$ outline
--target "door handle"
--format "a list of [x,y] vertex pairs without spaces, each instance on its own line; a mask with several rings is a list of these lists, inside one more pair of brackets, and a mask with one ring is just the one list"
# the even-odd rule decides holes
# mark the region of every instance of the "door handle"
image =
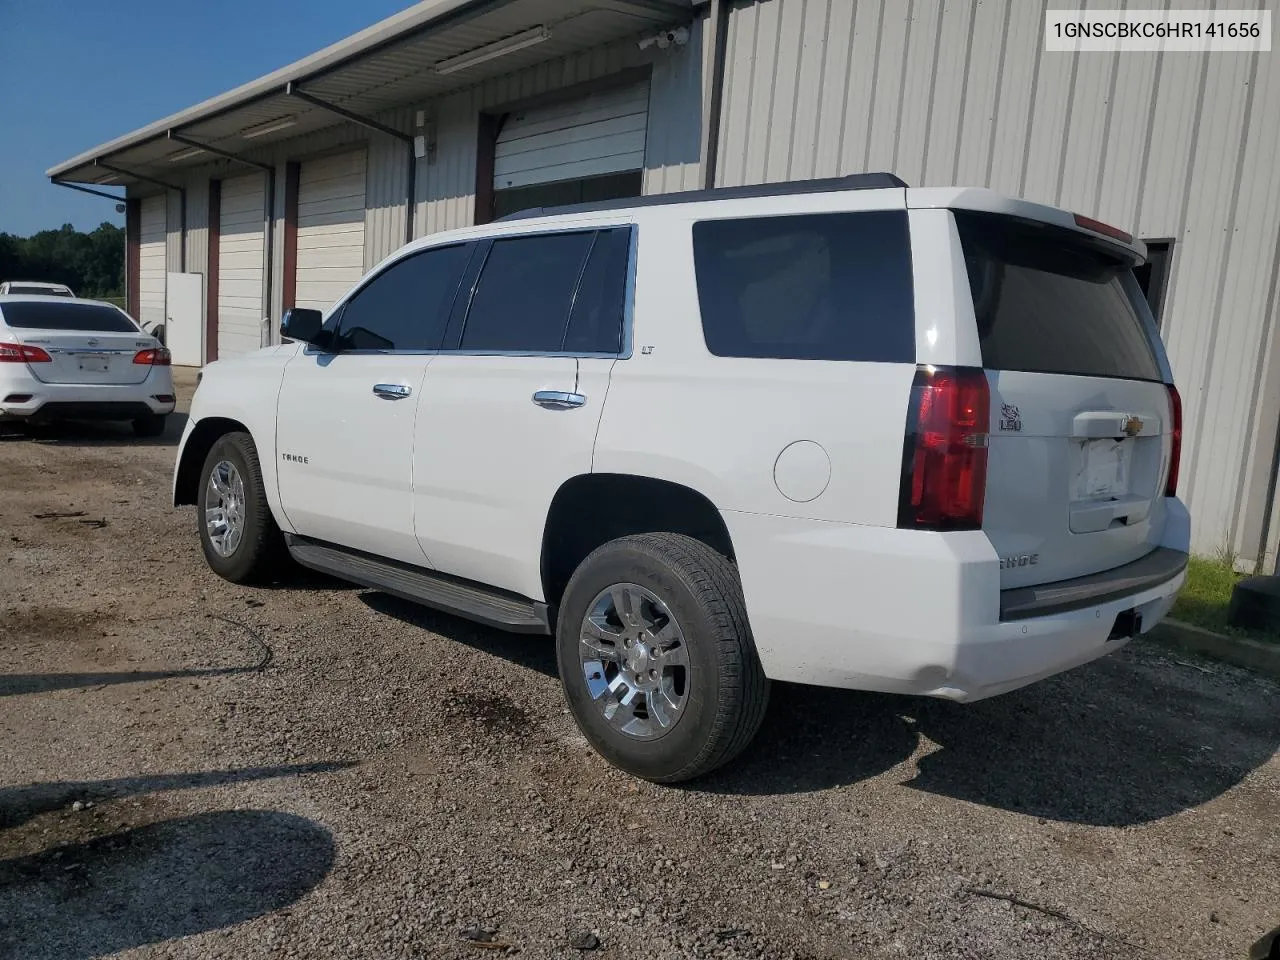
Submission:
[[583,406],[586,402],[586,396],[579,393],[549,390],[541,390],[534,393],[532,397],[533,402],[545,408],[552,409],[569,409]]
[[375,395],[382,398],[395,400],[409,397],[412,392],[412,388],[408,386],[400,384],[393,384],[381,383],[373,385],[372,390]]

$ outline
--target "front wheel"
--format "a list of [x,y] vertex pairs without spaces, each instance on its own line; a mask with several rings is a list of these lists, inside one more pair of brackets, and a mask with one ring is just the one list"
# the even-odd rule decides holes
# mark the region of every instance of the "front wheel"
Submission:
[[597,549],[577,569],[566,588],[558,617],[557,660],[568,706],[584,736],[609,762],[627,772],[651,781],[672,783],[692,779],[728,763],[747,746],[759,728],[767,706],[769,685],[756,656],[735,564],[707,545],[684,535],[657,533],[620,538]]
[[250,434],[235,432],[222,436],[212,447],[201,470],[198,503],[201,542],[208,565],[223,578],[238,584],[270,582],[278,574],[283,552],[283,538],[274,520],[266,497],[258,455]]

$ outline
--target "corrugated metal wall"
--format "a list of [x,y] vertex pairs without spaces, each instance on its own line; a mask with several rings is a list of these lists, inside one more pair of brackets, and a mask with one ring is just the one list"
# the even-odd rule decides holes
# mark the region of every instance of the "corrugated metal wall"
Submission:
[[[1273,360],[1280,229],[1280,67],[1273,54],[1072,54],[1044,52],[1043,27],[1048,0],[981,0],[753,0],[736,4],[730,16],[718,184],[743,184],[878,170],[892,170],[913,185],[974,184],[1087,213],[1150,238],[1175,237],[1175,261],[1165,304],[1165,337],[1186,406],[1186,443],[1181,490],[1193,508],[1195,549],[1253,559],[1259,551],[1280,410],[1280,365]],[[1113,0],[1089,8],[1122,6]]]
[[641,52],[631,39],[492,79],[464,91],[441,98],[427,107],[435,125],[436,151],[433,163],[420,163],[418,177],[419,205],[414,230],[420,236],[473,223],[479,113],[496,107],[638,67],[652,66],[645,165],[645,192],[697,188],[700,176],[699,141],[703,68],[701,20],[695,24],[687,46]]

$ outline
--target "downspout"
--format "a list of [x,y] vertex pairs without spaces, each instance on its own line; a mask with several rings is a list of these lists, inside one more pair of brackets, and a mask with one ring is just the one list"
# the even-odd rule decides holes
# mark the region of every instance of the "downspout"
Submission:
[[264,284],[265,292],[266,312],[260,342],[260,346],[269,346],[274,338],[273,331],[275,326],[273,322],[274,258],[276,211],[275,197],[276,191],[276,165],[272,164],[267,173],[266,195],[267,217],[267,235]]
[[703,41],[712,44],[712,61],[702,113],[702,142],[700,146],[700,154],[703,159],[703,189],[715,188],[718,165],[718,146],[722,112],[724,79],[727,57],[727,37],[730,9],[730,0],[712,0],[707,26],[711,35]]

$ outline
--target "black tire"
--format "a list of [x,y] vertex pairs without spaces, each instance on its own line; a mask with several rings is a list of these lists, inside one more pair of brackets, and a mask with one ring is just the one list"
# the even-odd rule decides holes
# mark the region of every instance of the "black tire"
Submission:
[[[557,633],[557,661],[567,703],[581,731],[597,751],[616,767],[646,780],[668,783],[690,780],[723,766],[741,753],[758,731],[768,703],[769,685],[756,654],[736,567],[730,560],[702,542],[677,534],[656,533],[623,537],[599,547],[575,570],[561,601]],[[592,601],[605,589],[620,583],[634,583],[652,592],[666,605],[683,630],[689,658],[684,706],[671,728],[656,739],[638,740],[611,726],[590,694],[578,650],[581,626]]]
[[[214,443],[201,469],[197,499],[198,519],[201,543],[207,563],[220,577],[237,584],[263,584],[278,578],[285,560],[283,537],[272,515],[265,493],[259,458],[252,438],[246,432],[232,432],[224,435]],[[240,475],[244,488],[244,529],[240,540],[231,555],[223,556],[213,546],[205,519],[210,474],[220,461],[229,461]]]
[[149,414],[132,420],[133,431],[136,436],[142,438],[155,438],[163,435],[166,424],[166,415]]

